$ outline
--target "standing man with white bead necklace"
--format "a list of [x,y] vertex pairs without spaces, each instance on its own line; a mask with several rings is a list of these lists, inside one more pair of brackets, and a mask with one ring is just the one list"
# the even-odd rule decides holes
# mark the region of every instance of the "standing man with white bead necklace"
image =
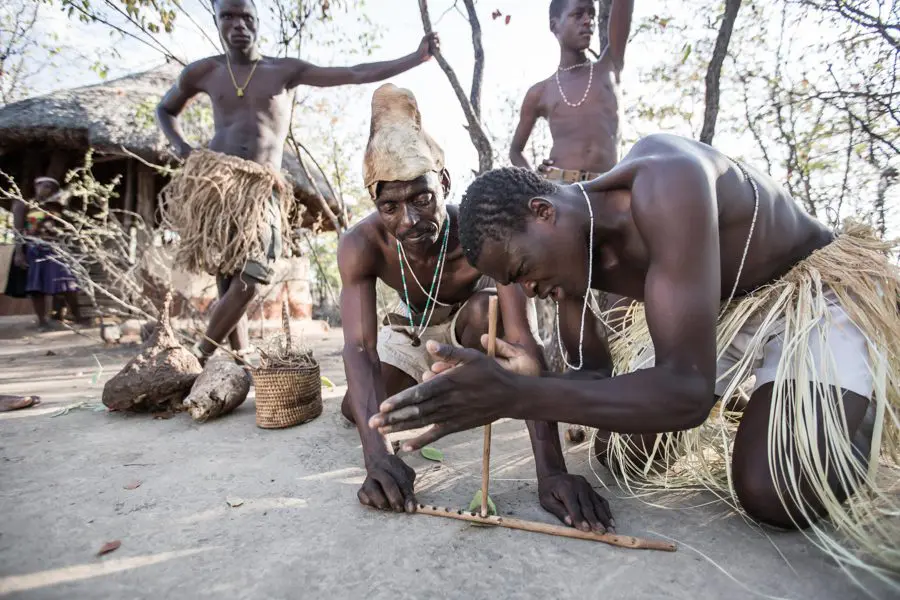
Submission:
[[[549,180],[562,184],[591,180],[611,169],[617,163],[620,138],[620,119],[619,102],[621,78],[634,5],[634,0],[612,0],[608,23],[608,43],[597,62],[592,62],[587,54],[596,26],[596,0],[551,0],[549,7],[550,29],[558,40],[560,51],[559,66],[554,74],[532,86],[526,94],[521,108],[520,119],[512,140],[509,156],[513,165],[534,170]],[[550,156],[534,168],[524,156],[524,149],[537,121],[541,117],[548,121],[553,142]],[[575,341],[577,323],[581,308],[578,302],[558,303],[563,339],[570,348]],[[608,294],[603,309],[624,304],[621,296]]]
[[[344,339],[343,356],[349,389],[341,407],[344,416],[358,426],[367,476],[357,495],[360,503],[386,510],[415,512],[414,471],[394,454],[384,435],[368,427],[368,422],[386,398],[414,386],[431,366],[424,342],[434,341],[454,347],[483,348],[488,328],[488,296],[497,294],[500,308],[497,334],[512,343],[533,360],[543,363],[524,291],[518,285],[500,286],[468,264],[459,239],[458,207],[445,203],[451,185],[442,150],[424,130],[413,93],[388,83],[375,91],[372,101],[372,122],[364,162],[364,181],[377,209],[343,236],[337,254],[342,283],[341,310]],[[586,530],[604,531],[610,524],[609,507],[584,478],[567,472],[555,423],[528,422],[538,477],[538,494],[541,505],[567,524]],[[379,279],[398,294],[398,301],[381,324],[377,320],[376,284]]]

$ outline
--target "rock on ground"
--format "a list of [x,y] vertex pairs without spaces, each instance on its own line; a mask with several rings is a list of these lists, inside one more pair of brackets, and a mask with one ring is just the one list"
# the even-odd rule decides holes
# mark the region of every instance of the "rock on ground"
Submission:
[[228,360],[216,360],[208,363],[205,369],[197,378],[192,387],[189,395],[183,400],[183,406],[188,409],[193,419],[199,422],[204,422],[209,419],[229,413],[244,402],[250,389],[250,378],[248,374],[243,368]]
[[149,411],[182,410],[182,402],[202,369],[197,358],[179,343],[171,327],[169,316],[169,308],[171,297],[167,296],[162,312],[162,318],[153,336],[148,343],[120,372],[107,382],[103,389],[102,403],[111,409],[122,411]]

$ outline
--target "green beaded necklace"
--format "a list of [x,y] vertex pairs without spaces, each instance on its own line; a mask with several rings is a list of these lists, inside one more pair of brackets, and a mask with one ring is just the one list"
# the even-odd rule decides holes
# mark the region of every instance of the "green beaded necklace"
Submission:
[[396,240],[398,257],[400,264],[402,282],[406,307],[411,330],[412,346],[417,347],[421,344],[421,335],[428,326],[436,304],[433,300],[437,297],[446,257],[450,227],[449,214],[445,220],[444,233],[442,244],[429,292],[426,294],[427,298],[424,310],[419,321],[418,330],[414,320],[405,277],[405,268],[408,267],[412,274],[412,267],[404,263],[404,254],[399,240]]

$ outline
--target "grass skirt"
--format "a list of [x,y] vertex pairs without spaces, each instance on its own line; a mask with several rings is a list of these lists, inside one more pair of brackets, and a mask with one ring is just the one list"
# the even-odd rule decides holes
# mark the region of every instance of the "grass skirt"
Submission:
[[[762,322],[744,357],[725,377],[730,381],[722,399],[732,398],[753,373],[753,355],[767,342],[767,327],[779,319],[784,319],[784,352],[780,358],[774,388],[767,442],[770,472],[788,480],[782,502],[799,497],[799,480],[805,479],[828,512],[831,532],[820,522],[805,531],[809,538],[843,566],[863,567],[885,579],[888,572],[900,573],[900,503],[889,487],[898,481],[900,390],[900,277],[888,254],[897,246],[877,239],[869,228],[850,222],[836,240],[797,264],[785,276],[735,301],[720,316],[717,327],[717,355],[720,359],[744,324]],[[740,510],[731,475],[731,451],[741,415],[723,411],[719,402],[703,425],[675,436],[658,435],[650,457],[637,458],[624,436],[612,434],[607,450],[614,477],[624,490],[636,496],[672,489],[707,489]],[[809,344],[814,337],[827,335],[827,329],[816,325],[829,317],[825,292],[831,289],[848,316],[866,337],[874,381],[875,426],[868,469],[853,457],[841,399],[827,387],[835,384],[840,366],[826,353],[823,370],[816,374],[810,366]],[[617,374],[629,372],[643,349],[652,344],[641,303],[630,306],[628,328],[610,342]],[[843,486],[851,492],[851,499],[842,504],[828,485],[827,468],[834,470]],[[816,429],[822,425],[826,434],[826,449],[817,440]],[[799,473],[785,458],[793,454],[799,459]]]
[[176,258],[177,265],[193,273],[229,274],[241,271],[249,259],[266,255],[261,240],[261,231],[268,226],[267,210],[273,194],[277,195],[281,207],[282,231],[287,236],[291,231],[287,217],[292,214],[294,199],[289,186],[276,170],[251,161],[207,150],[197,149],[188,156],[183,167],[160,192],[160,210],[164,223],[180,235],[180,243]]

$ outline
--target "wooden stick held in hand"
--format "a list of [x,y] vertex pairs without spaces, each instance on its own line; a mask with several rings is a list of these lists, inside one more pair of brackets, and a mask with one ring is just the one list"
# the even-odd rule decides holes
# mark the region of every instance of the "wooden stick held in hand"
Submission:
[[[480,514],[482,518],[488,517],[488,494],[490,471],[490,454],[491,446],[492,426],[490,423],[485,425],[484,430],[484,434],[482,468],[482,486],[481,509]],[[497,318],[498,316],[498,300],[495,294],[489,298],[488,325],[488,340],[487,353],[489,357],[494,358],[496,351]]]
[[652,540],[616,534],[587,532],[570,527],[498,516],[481,517],[475,512],[419,504],[416,509],[417,514],[443,517],[489,525],[494,525],[503,527],[604,543],[615,546],[634,549],[643,549],[673,552],[677,549],[676,544],[665,541]]

